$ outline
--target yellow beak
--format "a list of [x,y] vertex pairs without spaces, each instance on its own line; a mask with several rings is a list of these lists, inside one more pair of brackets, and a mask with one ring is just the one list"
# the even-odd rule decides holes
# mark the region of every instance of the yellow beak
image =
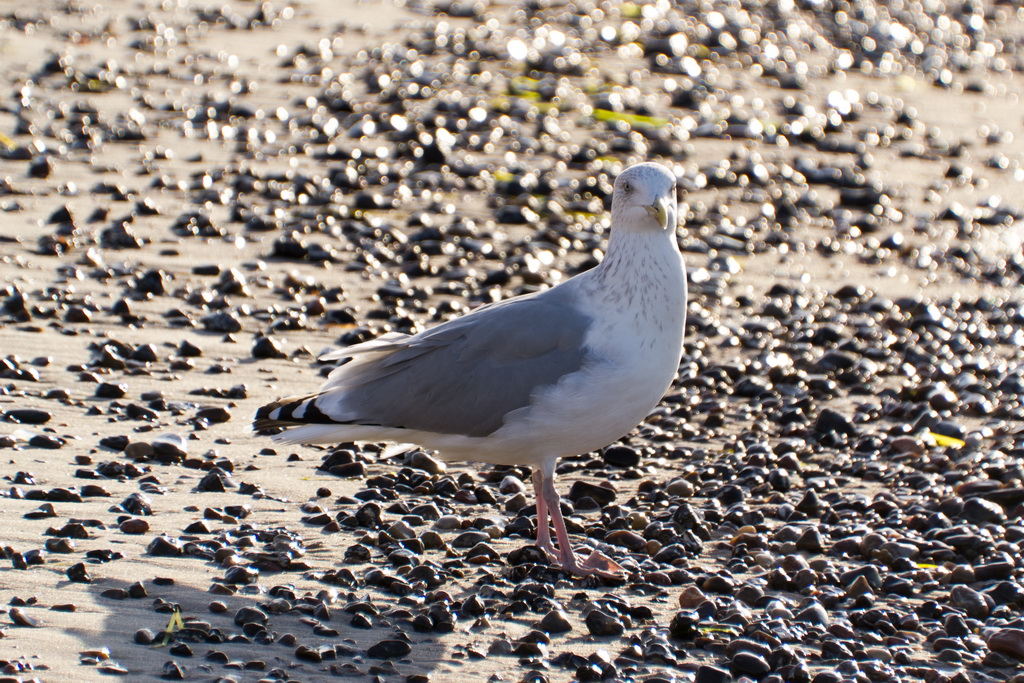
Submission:
[[655,219],[662,228],[666,228],[668,220],[668,203],[665,198],[659,197],[654,204],[645,207],[650,216]]

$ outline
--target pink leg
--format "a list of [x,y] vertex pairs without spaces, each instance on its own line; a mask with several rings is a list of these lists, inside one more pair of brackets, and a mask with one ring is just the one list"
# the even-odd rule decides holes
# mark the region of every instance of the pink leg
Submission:
[[[622,567],[598,551],[594,551],[583,563],[579,562],[573,550],[560,507],[560,498],[554,486],[554,472],[555,460],[553,459],[534,469],[534,477],[538,503],[538,517],[543,504],[546,509],[554,527],[558,547],[557,560],[564,571],[581,576],[593,574],[607,578],[621,579],[626,575]],[[546,527],[543,532],[544,540],[551,545]],[[542,541],[542,532],[538,528],[538,546]]]
[[535,469],[532,477],[535,492],[536,506],[537,533],[536,542],[537,546],[543,550],[552,560],[557,560],[557,555],[551,541],[548,515],[549,515],[547,503],[542,493],[541,478],[539,474],[539,470]]

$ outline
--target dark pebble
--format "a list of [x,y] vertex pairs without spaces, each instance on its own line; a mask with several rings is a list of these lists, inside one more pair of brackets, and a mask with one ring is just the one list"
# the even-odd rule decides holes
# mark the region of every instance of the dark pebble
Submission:
[[403,640],[390,639],[381,641],[372,646],[367,649],[367,655],[372,658],[377,659],[398,659],[407,656],[411,651],[411,645]]
[[585,497],[589,497],[601,505],[610,505],[616,499],[616,494],[614,490],[610,488],[589,483],[581,480],[576,480],[571,486],[569,491],[568,498],[574,502],[576,502]]
[[596,636],[618,636],[624,633],[625,627],[622,621],[618,618],[598,609],[593,609],[587,615],[584,621],[590,633]]
[[52,417],[51,413],[40,409],[23,408],[6,411],[3,414],[6,420],[23,424],[36,425],[40,425],[49,422]]
[[[269,621],[269,615],[259,608],[245,606],[236,611],[233,619],[235,624],[241,626],[252,623],[265,624]],[[211,603],[211,609],[214,604],[223,604],[221,603]]]
[[281,349],[277,341],[271,337],[260,336],[254,341],[251,352],[253,357],[261,359],[279,359],[286,358],[287,354]]
[[144,628],[136,631],[133,638],[134,642],[141,645],[150,645],[155,641],[156,637],[152,630]]
[[566,613],[563,610],[555,609],[548,612],[540,621],[536,627],[540,630],[549,633],[565,633],[572,631],[572,626]]
[[692,683],[732,683],[733,679],[732,675],[727,671],[720,668],[708,665],[700,665],[697,669]]
[[147,553],[156,556],[181,556],[184,552],[184,545],[181,541],[162,535],[153,539],[147,546]]
[[146,533],[149,531],[150,525],[146,520],[138,518],[132,518],[122,522],[119,526],[120,531],[126,534],[136,535]]
[[76,583],[91,583],[92,579],[87,570],[85,564],[81,563],[75,563],[66,570],[66,575],[69,580]]
[[640,464],[641,457],[639,452],[635,449],[624,446],[611,446],[602,451],[601,456],[605,463],[613,466],[625,468],[635,467]]
[[39,621],[26,613],[18,607],[14,607],[9,610],[9,615],[13,623],[18,626],[33,628],[39,627],[41,625]]
[[123,383],[100,383],[95,390],[95,395],[97,398],[112,399],[122,398],[127,394],[128,386]]

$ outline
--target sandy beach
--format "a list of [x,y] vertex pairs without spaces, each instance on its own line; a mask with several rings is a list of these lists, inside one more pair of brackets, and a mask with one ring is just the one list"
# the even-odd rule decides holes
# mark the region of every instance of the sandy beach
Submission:
[[[1021,245],[1024,240],[1024,11],[1017,2],[986,6],[975,23],[944,9],[918,50],[892,26],[874,62],[840,43],[869,14],[832,27],[816,4],[737,4],[728,11],[687,4],[293,2],[0,2],[0,501],[7,527],[0,541],[0,657],[3,680],[573,681],[1016,681],[1024,655],[1022,525],[1024,510],[1024,308]],[[352,447],[344,476],[316,469],[333,448],[275,446],[249,429],[255,409],[277,397],[311,392],[321,380],[320,352],[392,331],[413,332],[486,302],[556,284],[600,259],[607,228],[606,185],[628,163],[661,160],[679,176],[680,242],[691,278],[687,347],[676,386],[651,418],[620,442],[623,452],[567,458],[558,474],[563,496],[575,482],[610,486],[612,505],[578,495],[569,528],[577,540],[611,549],[631,571],[629,581],[604,583],[509,559],[534,537],[524,514],[529,471],[411,458],[409,448]]]

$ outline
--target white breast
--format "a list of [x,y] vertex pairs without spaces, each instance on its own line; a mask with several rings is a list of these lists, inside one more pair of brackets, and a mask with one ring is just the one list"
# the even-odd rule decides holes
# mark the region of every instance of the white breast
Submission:
[[584,341],[593,358],[580,371],[570,375],[538,396],[532,405],[509,416],[504,427],[489,438],[497,451],[516,451],[518,460],[540,460],[592,451],[610,444],[630,431],[647,416],[669,389],[681,359],[686,297],[685,271],[678,251],[653,244],[660,249],[635,254],[648,268],[629,268],[629,276],[600,277],[601,273],[581,282],[581,303],[595,321]]

